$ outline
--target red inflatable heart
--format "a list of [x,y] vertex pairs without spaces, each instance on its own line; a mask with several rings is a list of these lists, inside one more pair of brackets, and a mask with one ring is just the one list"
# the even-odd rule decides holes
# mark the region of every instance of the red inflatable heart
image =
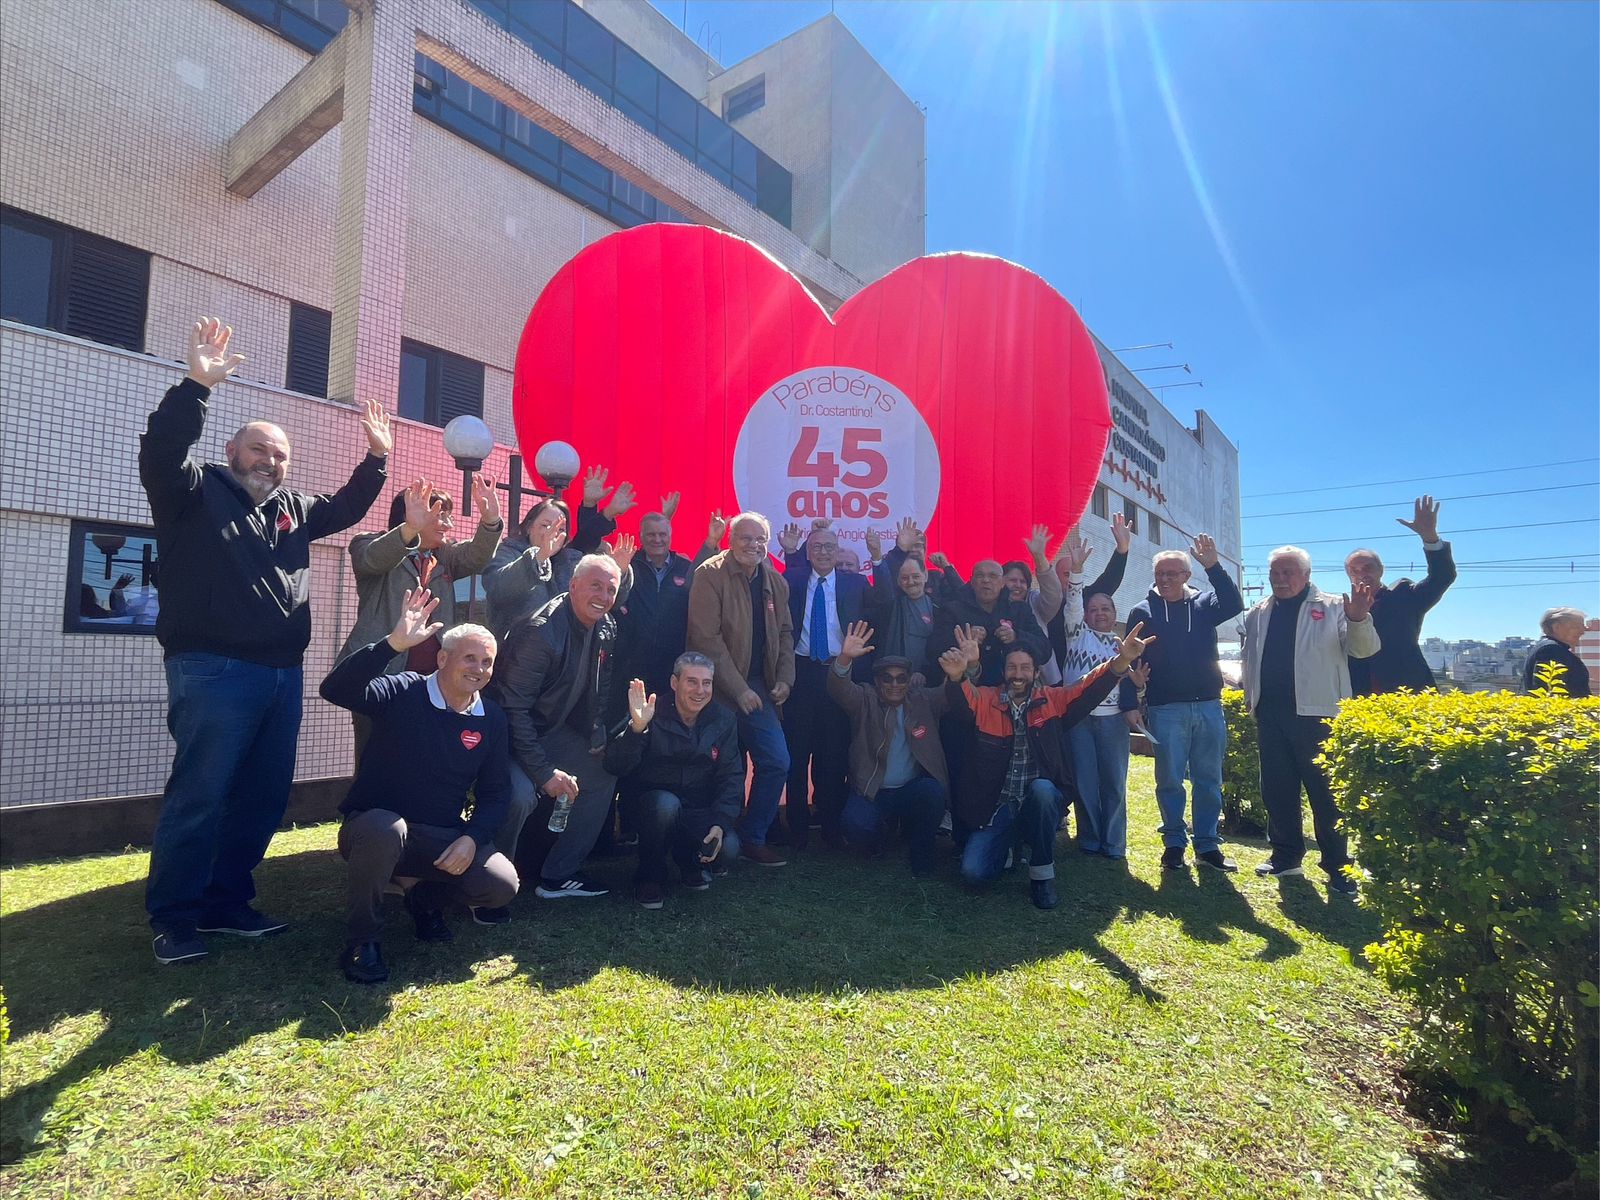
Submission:
[[928,527],[929,545],[965,567],[983,557],[1023,557],[1022,539],[1036,520],[1062,532],[1082,515],[1098,475],[1111,425],[1104,377],[1092,340],[1073,307],[1036,275],[999,259],[963,253],[915,259],[857,293],[831,318],[800,282],[755,245],[707,227],[648,225],[610,236],[581,251],[548,283],[530,314],[518,349],[514,394],[515,427],[527,458],[550,438],[572,442],[585,463],[611,467],[611,482],[633,481],[642,502],[629,527],[667,491],[682,491],[676,543],[688,548],[712,509],[759,508],[778,527],[819,515],[833,517],[846,545],[870,527],[885,531],[906,514]]

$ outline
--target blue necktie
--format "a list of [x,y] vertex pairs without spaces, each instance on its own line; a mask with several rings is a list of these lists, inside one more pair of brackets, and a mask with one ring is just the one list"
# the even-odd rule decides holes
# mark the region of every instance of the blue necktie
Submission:
[[819,578],[816,585],[809,624],[810,630],[810,656],[820,661],[826,661],[830,656],[828,639],[826,593],[823,579]]

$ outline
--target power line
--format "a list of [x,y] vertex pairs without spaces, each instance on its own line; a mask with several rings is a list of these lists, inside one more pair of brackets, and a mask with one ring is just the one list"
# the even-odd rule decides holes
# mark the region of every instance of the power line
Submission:
[[1537,563],[1549,561],[1564,561],[1589,558],[1600,558],[1600,552],[1583,552],[1579,553],[1535,555],[1501,559],[1465,561],[1456,563],[1457,567],[1473,567],[1511,563]]
[[1264,498],[1288,495],[1300,495],[1311,492],[1341,491],[1403,483],[1424,482],[1571,465],[1600,462],[1600,456],[1578,459],[1536,463],[1523,466],[1488,469],[1450,474],[1424,476],[1356,484],[1334,485],[1324,487],[1298,488],[1274,492],[1245,494],[1242,499]]
[[[1483,498],[1529,495],[1539,493],[1600,486],[1600,479],[1582,482],[1543,487],[1486,493],[1467,494],[1435,498],[1439,502],[1468,500]],[[1399,501],[1270,513],[1262,514],[1245,514],[1243,519],[1250,520],[1280,517],[1399,507],[1413,501],[1401,500]]]
[[[1576,524],[1591,524],[1600,521],[1600,517],[1588,517],[1558,521],[1518,524],[1451,530],[1452,536],[1465,533],[1528,529]],[[1339,537],[1304,540],[1305,545],[1337,543],[1358,544],[1363,541],[1362,537]],[[1402,533],[1381,535],[1364,540],[1389,540],[1416,537],[1414,533]],[[1265,542],[1244,545],[1242,549],[1261,548],[1271,548],[1281,544],[1277,542]]]
[[[1570,586],[1575,582],[1570,579],[1486,584],[1471,584],[1458,588],[1453,588],[1452,591],[1461,590],[1477,590],[1495,588],[1541,587]],[[1586,583],[1592,586],[1600,583],[1600,579],[1575,581],[1580,584]]]

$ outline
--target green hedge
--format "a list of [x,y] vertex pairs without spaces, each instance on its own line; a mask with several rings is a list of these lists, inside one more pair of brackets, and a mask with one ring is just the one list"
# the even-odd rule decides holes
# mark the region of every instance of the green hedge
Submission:
[[1225,689],[1221,695],[1228,733],[1223,769],[1223,811],[1226,831],[1233,835],[1240,832],[1265,834],[1267,820],[1259,789],[1259,771],[1256,727],[1246,705],[1244,693],[1237,689]]
[[1346,701],[1332,727],[1324,757],[1361,866],[1372,875],[1364,900],[1382,919],[1383,938],[1365,951],[1383,979],[1414,997],[1420,1010],[1414,1041],[1422,1063],[1464,1087],[1481,1117],[1507,1114],[1533,1137],[1591,1156],[1597,1137],[1596,1064],[1600,1046],[1600,906],[1597,902],[1597,823],[1600,819],[1600,701],[1493,693],[1398,694]]

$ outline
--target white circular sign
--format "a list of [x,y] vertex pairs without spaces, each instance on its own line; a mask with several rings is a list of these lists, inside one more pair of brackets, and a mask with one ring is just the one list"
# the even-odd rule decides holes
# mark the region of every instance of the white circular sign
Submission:
[[890,546],[898,520],[909,515],[926,529],[938,502],[941,466],[935,439],[920,411],[901,391],[880,378],[856,368],[817,365],[772,384],[752,405],[739,432],[734,454],[733,478],[740,507],[765,514],[776,530],[792,520],[808,530],[813,518],[830,518],[843,548],[855,549],[865,563],[864,541],[867,530],[877,530]]

